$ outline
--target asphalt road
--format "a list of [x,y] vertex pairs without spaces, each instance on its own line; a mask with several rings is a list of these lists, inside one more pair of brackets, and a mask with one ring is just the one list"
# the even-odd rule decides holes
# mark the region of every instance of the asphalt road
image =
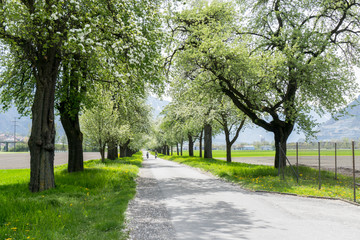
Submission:
[[150,158],[149,160],[145,160],[138,181],[137,197],[129,204],[128,216],[131,233],[131,239],[144,240],[157,239],[178,239],[183,240],[208,239],[219,239],[223,240],[234,239],[321,239],[332,240],[359,239],[360,233],[360,207],[342,201],[307,198],[267,193],[256,193],[244,190],[238,186],[218,179],[208,174],[192,168],[172,162],[159,159]]
[[[1,153],[0,156],[0,169],[19,169],[30,168],[30,153]],[[55,155],[54,165],[59,165],[67,163],[68,159],[68,153],[66,152],[56,152]],[[96,152],[84,152],[84,161],[90,160],[93,159],[100,159],[100,153]]]

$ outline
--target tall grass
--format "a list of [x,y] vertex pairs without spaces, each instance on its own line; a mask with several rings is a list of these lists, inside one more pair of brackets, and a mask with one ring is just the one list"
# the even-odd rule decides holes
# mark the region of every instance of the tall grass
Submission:
[[[336,198],[348,200],[353,200],[353,181],[352,177],[344,176],[338,174],[338,179],[335,179],[334,173],[326,171],[321,171],[321,189],[319,190],[318,176],[319,176],[318,170],[307,167],[299,167],[299,184],[288,168],[285,172],[285,179],[282,181],[278,175],[278,170],[270,166],[257,165],[234,162],[228,164],[226,161],[213,159],[206,159],[195,157],[165,156],[161,154],[159,157],[184,164],[210,172],[217,176],[239,184],[246,189],[254,190],[267,191],[297,194],[303,196],[312,196]],[[360,193],[357,196],[357,201],[360,201]],[[360,182],[359,177],[356,182]]]
[[85,163],[85,168],[84,172],[68,173],[66,164],[55,168],[55,176],[56,188],[38,193],[30,193],[28,189],[29,175],[29,169],[13,170],[0,170],[0,239],[82,239],[125,239],[127,235],[124,231],[124,215],[128,202],[135,194],[136,184],[134,180],[137,175],[139,166],[141,166],[142,156],[140,152],[131,157],[113,161],[107,160],[104,164],[97,160],[92,160]]

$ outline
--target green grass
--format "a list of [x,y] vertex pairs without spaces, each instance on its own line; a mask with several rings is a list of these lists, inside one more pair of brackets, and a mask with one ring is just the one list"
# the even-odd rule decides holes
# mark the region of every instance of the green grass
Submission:
[[135,179],[142,161],[142,153],[137,153],[133,157],[120,159],[113,161],[107,160],[104,164],[99,160],[86,161],[84,172],[68,173],[66,164],[55,168],[55,178],[56,188],[38,193],[30,193],[28,189],[29,175],[29,169],[13,170],[0,170],[0,240],[7,239],[63,239],[82,239],[126,239],[127,235],[124,231],[124,213],[128,205],[128,201],[134,197],[136,184]]
[[[267,150],[232,150],[232,157],[274,157],[275,155],[275,151]],[[303,149],[299,150],[299,156],[318,156],[318,151],[314,149],[315,150],[301,150]],[[213,157],[216,158],[226,158],[226,151],[224,150],[213,150]],[[338,149],[337,151],[337,155],[340,156],[352,156],[352,153],[350,149]],[[334,150],[329,150],[323,149],[325,150],[321,150],[321,155],[324,156],[334,156]],[[296,151],[291,149],[290,148],[287,152],[288,157],[289,156],[296,156]],[[195,150],[194,153],[195,156],[199,156],[199,150]],[[183,151],[183,156],[188,156],[188,151]],[[355,153],[356,155],[360,155],[360,150],[356,150]]]
[[[338,174],[338,180],[334,179],[334,173],[326,171],[321,171],[321,177],[322,187],[319,191],[318,178],[318,171],[308,167],[299,167],[299,175],[300,173],[299,185],[296,181],[296,179],[292,176],[289,169],[286,170],[286,175],[285,180],[280,180],[277,169],[270,166],[255,165],[235,162],[231,163],[227,163],[226,161],[213,159],[205,159],[197,157],[189,157],[165,156],[161,154],[159,157],[170,160],[204,170],[229,181],[237,183],[247,189],[258,191],[264,191],[288,193],[304,196],[311,196],[337,198],[348,200],[353,200],[353,182],[352,177],[343,176]],[[360,192],[357,196],[357,201],[360,201]],[[359,177],[356,181],[360,183]]]

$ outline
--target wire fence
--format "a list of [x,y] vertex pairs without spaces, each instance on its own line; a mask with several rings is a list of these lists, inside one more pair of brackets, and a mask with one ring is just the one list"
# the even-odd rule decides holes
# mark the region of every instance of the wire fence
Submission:
[[[353,189],[353,200],[356,201],[356,192],[360,190],[360,142],[354,142],[338,143],[332,142],[315,142],[311,143],[292,143],[287,145],[287,152],[286,154],[288,167],[284,168],[280,165],[279,174],[281,178],[285,178],[285,176],[292,176],[301,180],[302,178],[301,166],[306,166],[318,170],[314,175],[313,179],[317,181],[318,187],[320,190],[322,187],[322,179],[332,177],[336,180],[339,179],[339,176],[344,175],[351,177],[352,181],[343,182],[339,180],[335,183],[352,185]],[[324,170],[329,172],[321,172]],[[327,173],[332,173],[331,176]]]

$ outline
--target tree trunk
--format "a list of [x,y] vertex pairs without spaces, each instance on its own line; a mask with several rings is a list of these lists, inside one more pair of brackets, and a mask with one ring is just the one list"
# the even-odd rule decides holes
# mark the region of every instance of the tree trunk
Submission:
[[275,129],[274,133],[275,143],[275,147],[276,151],[275,155],[274,164],[275,168],[279,168],[279,162],[283,168],[284,167],[285,167],[287,162],[286,161],[287,144],[287,140],[290,134],[288,134],[284,133],[283,129],[279,127],[280,128]]
[[125,156],[127,157],[131,157],[132,156],[132,152],[130,148],[128,147],[130,146],[127,146],[125,152]]
[[166,155],[166,145],[163,145],[161,153],[165,155]]
[[173,156],[173,145],[171,145],[171,156]]
[[200,134],[199,141],[199,149],[200,147],[199,151],[200,149],[199,156],[200,157],[202,158],[202,145],[203,133],[203,129],[202,129]]
[[68,172],[72,172],[83,171],[84,168],[83,163],[83,135],[80,129],[79,118],[77,113],[72,118],[69,114],[65,109],[65,103],[61,102],[58,109],[60,113],[60,119],[68,140]]
[[108,143],[108,153],[107,158],[111,160],[115,160],[118,157],[117,144],[113,143],[109,142],[111,143]]
[[179,144],[177,142],[176,144],[177,156],[179,156]]
[[223,122],[223,126],[224,128],[223,129],[225,134],[226,150],[226,159],[229,164],[232,161],[231,156],[231,148],[232,144],[230,140],[230,132],[228,128],[227,122],[225,121]]
[[55,47],[48,49],[46,59],[44,56],[40,56],[35,70],[36,86],[35,95],[32,110],[32,123],[31,134],[28,142],[30,153],[30,179],[29,188],[31,192],[37,192],[47,190],[55,187],[54,174],[54,161],[55,139],[54,103],[55,99],[55,89],[60,61],[56,58],[57,50]]
[[183,155],[183,140],[182,138],[180,145],[180,151],[182,157]]
[[101,161],[104,162],[105,162],[105,152],[106,144],[101,144],[100,142],[100,148],[99,149],[101,157]]
[[84,61],[81,61],[81,56],[78,54],[74,54],[71,59],[63,62],[62,79],[59,92],[61,102],[56,106],[60,113],[61,122],[65,131],[68,142],[68,172],[83,171],[83,136],[80,129],[79,119],[79,115],[82,99],[86,91],[85,87],[81,87],[80,82],[82,78],[86,78],[87,73],[86,68],[86,62],[84,65]]
[[120,155],[120,158],[122,158],[126,156],[126,149],[125,145],[120,145],[120,153],[119,151]]
[[228,163],[232,162],[231,153],[231,146],[232,146],[231,144],[227,142],[226,145],[226,159]]
[[130,140],[128,140],[128,143],[126,147],[125,154],[126,157],[131,157],[132,156],[134,151],[129,147]]
[[170,154],[170,150],[169,145],[166,146],[167,153],[168,157]]
[[126,143],[122,144],[120,144],[120,158],[126,157],[127,148],[130,142],[130,138]]
[[194,156],[194,148],[193,144],[194,146],[193,142],[193,139],[191,135],[192,134],[188,134],[189,149],[189,156]]
[[204,129],[204,158],[212,158],[212,126],[209,124],[205,124]]

